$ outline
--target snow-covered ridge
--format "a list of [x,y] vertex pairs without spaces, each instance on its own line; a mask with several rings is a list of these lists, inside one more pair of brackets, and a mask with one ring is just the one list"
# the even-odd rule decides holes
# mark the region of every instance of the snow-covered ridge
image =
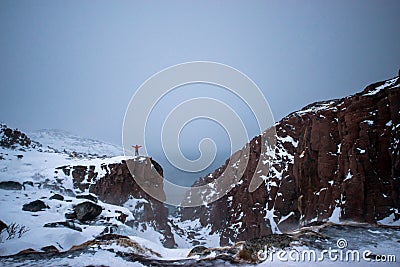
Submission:
[[336,107],[338,99],[334,99],[336,100],[332,100],[326,101],[316,102],[312,104],[308,105],[299,111],[298,111],[294,113],[299,115],[311,112],[315,113],[315,112],[328,109],[336,109]]
[[374,88],[368,88],[364,93],[365,96],[371,96],[376,94],[380,91],[384,89],[389,88],[390,89],[399,87],[400,85],[398,82],[399,77],[395,77],[395,78],[382,82],[381,85],[379,85]]
[[[306,106],[300,110],[292,113],[287,116],[288,117],[295,115],[301,115],[309,113],[316,113],[321,111],[330,109],[336,112],[338,107],[339,109],[345,98],[341,98],[343,99],[335,99],[324,101],[318,101],[313,103]],[[396,77],[391,79],[373,84],[365,88],[362,93],[356,93],[355,95],[372,96],[383,90],[387,89],[391,89],[400,87],[399,78],[400,77]],[[350,99],[354,95],[352,95],[345,97]]]
[[121,147],[101,141],[88,138],[83,138],[75,134],[65,131],[61,130],[49,129],[44,129],[42,130],[28,132],[28,136],[32,139],[40,143],[45,147],[49,147],[61,152],[71,153],[74,152],[81,154],[94,155],[112,157],[124,155]]
[[[26,249],[33,249],[37,251],[46,246],[53,246],[59,251],[66,251],[73,246],[94,238],[106,230],[113,228],[113,233],[128,235],[145,238],[161,247],[162,234],[156,231],[151,225],[144,222],[136,226],[128,226],[124,221],[140,222],[143,211],[138,208],[146,199],[132,197],[123,205],[114,205],[99,201],[98,204],[103,210],[96,220],[81,223],[75,220],[68,219],[66,214],[76,205],[88,200],[79,198],[79,194],[89,194],[89,190],[79,190],[72,174],[75,167],[91,168],[98,179],[106,176],[109,164],[119,164],[128,158],[124,156],[118,156],[110,157],[113,153],[118,155],[118,147],[94,140],[82,138],[62,131],[54,130],[39,131],[31,136],[2,124],[1,140],[4,140],[5,146],[0,145],[0,211],[1,209],[0,220],[8,226],[14,223],[28,228],[30,230],[18,238],[6,239],[8,234],[3,231],[0,237],[0,256],[14,254]],[[48,207],[43,210],[36,212],[24,211],[21,207],[33,201],[42,201]],[[47,224],[56,224],[61,222],[74,225],[81,229],[80,231],[60,226],[53,228],[43,228]],[[64,200],[50,199],[53,194],[60,194]],[[134,158],[132,159],[141,163],[145,157]],[[122,213],[124,218],[122,222],[117,219]],[[40,140],[41,144],[32,140],[35,139]],[[67,174],[64,169],[71,170]],[[88,183],[97,181],[93,180]],[[41,237],[45,232],[45,236]]]

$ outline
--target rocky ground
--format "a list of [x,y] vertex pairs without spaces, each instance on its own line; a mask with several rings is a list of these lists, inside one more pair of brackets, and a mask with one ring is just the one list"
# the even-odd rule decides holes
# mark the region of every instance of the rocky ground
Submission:
[[[126,236],[114,234],[102,234],[79,245],[75,245],[68,250],[60,252],[57,248],[50,246],[37,251],[32,249],[24,250],[15,255],[0,257],[0,263],[5,266],[125,266],[245,266],[257,264],[261,266],[277,265],[292,266],[309,266],[310,262],[316,262],[320,265],[335,265],[386,266],[390,265],[397,266],[400,253],[398,246],[400,239],[400,227],[387,227],[355,224],[343,225],[329,223],[322,225],[305,227],[289,234],[272,234],[263,237],[237,243],[231,246],[211,248],[197,246],[191,249],[167,249],[146,240],[133,236]],[[314,250],[316,256],[310,260],[306,257],[302,258],[301,253],[306,250]],[[322,250],[337,250],[336,259],[330,259],[328,254],[323,255]],[[359,258],[347,255],[347,251],[360,251]],[[287,256],[281,260],[277,257],[279,251],[285,251]],[[338,239],[347,242],[346,247],[339,247]],[[384,262],[379,262],[377,257],[386,257]],[[344,256],[340,259],[340,251]],[[363,251],[368,251],[365,257]]]

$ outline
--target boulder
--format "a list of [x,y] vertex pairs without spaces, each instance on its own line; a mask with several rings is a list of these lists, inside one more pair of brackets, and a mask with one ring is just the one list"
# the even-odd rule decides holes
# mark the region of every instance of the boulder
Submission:
[[59,194],[55,194],[53,195],[48,199],[53,200],[53,199],[63,201],[64,199],[65,198],[61,195]]
[[102,207],[92,202],[87,201],[77,205],[74,207],[74,211],[76,215],[76,218],[81,221],[86,221],[95,219],[96,217],[100,215],[102,211]]
[[0,182],[0,189],[9,190],[22,190],[23,186],[18,182],[12,181],[2,181],[4,182]]
[[76,219],[77,217],[76,213],[73,211],[74,212],[69,212],[65,213],[65,218],[68,219]]
[[29,203],[25,204],[24,203],[22,210],[26,211],[35,212],[41,211],[50,208],[41,200],[36,200]]

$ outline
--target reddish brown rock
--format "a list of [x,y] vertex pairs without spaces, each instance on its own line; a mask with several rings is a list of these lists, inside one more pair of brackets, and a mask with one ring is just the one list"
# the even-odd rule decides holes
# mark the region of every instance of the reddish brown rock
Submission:
[[[73,166],[75,167],[66,166],[60,167],[66,175],[70,173],[69,169],[72,169],[71,175],[72,175],[74,187],[79,190],[84,191],[88,189],[90,193],[94,194],[102,201],[106,203],[122,206],[132,199],[137,200],[134,206],[128,207],[135,216],[135,221],[125,223],[138,227],[146,228],[150,226],[164,235],[163,245],[167,247],[172,247],[176,246],[172,232],[168,223],[168,209],[163,203],[149,195],[138,185],[137,181],[150,181],[149,185],[146,187],[146,191],[156,195],[158,199],[165,200],[165,194],[163,188],[163,170],[159,164],[150,158],[146,158],[142,157],[142,160],[137,159],[133,160],[123,161],[119,163],[105,164],[101,165],[102,172],[106,173],[103,177],[98,177],[99,170],[96,171],[95,166]],[[128,166],[129,165],[133,173],[137,180],[133,179]]]
[[[88,167],[89,166],[83,166],[77,165],[79,166],[74,166],[72,169],[72,174],[74,186],[75,188],[79,188],[82,192],[88,189],[89,187],[96,178],[98,174],[95,170],[95,166],[92,165]],[[64,167],[63,172],[64,170],[64,174],[69,174],[69,167]]]
[[[400,131],[400,90],[398,78],[369,85],[363,92],[345,98],[315,103],[287,116],[276,125],[277,138],[276,156],[270,165],[264,163],[267,155],[261,153],[261,137],[256,137],[248,144],[251,148],[247,167],[239,183],[224,197],[206,207],[186,208],[182,210],[182,220],[200,219],[202,226],[210,225],[213,232],[219,233],[221,245],[241,240],[246,240],[270,233],[277,233],[294,229],[302,225],[317,221],[351,221],[375,223],[389,216],[396,220],[400,218],[399,210],[400,204],[400,164],[399,153]],[[249,193],[248,188],[253,175],[261,176],[265,182],[256,191]],[[226,164],[209,177],[198,180],[194,185],[202,185],[219,178],[225,169]]]
[[0,124],[0,146],[2,147],[9,148],[13,148],[13,149],[17,147],[17,145],[28,148],[32,143],[31,139],[24,133],[20,131],[17,129],[12,129],[3,124]]

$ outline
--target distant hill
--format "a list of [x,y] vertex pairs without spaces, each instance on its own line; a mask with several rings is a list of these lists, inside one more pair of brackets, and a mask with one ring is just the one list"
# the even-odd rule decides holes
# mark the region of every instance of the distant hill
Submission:
[[118,156],[122,156],[123,152],[122,148],[112,144],[101,141],[88,138],[84,138],[72,133],[66,131],[55,129],[45,129],[41,130],[33,131],[27,133],[30,138],[40,143],[45,147],[50,147],[58,151],[65,151],[69,153],[73,152],[103,156],[112,157]]

